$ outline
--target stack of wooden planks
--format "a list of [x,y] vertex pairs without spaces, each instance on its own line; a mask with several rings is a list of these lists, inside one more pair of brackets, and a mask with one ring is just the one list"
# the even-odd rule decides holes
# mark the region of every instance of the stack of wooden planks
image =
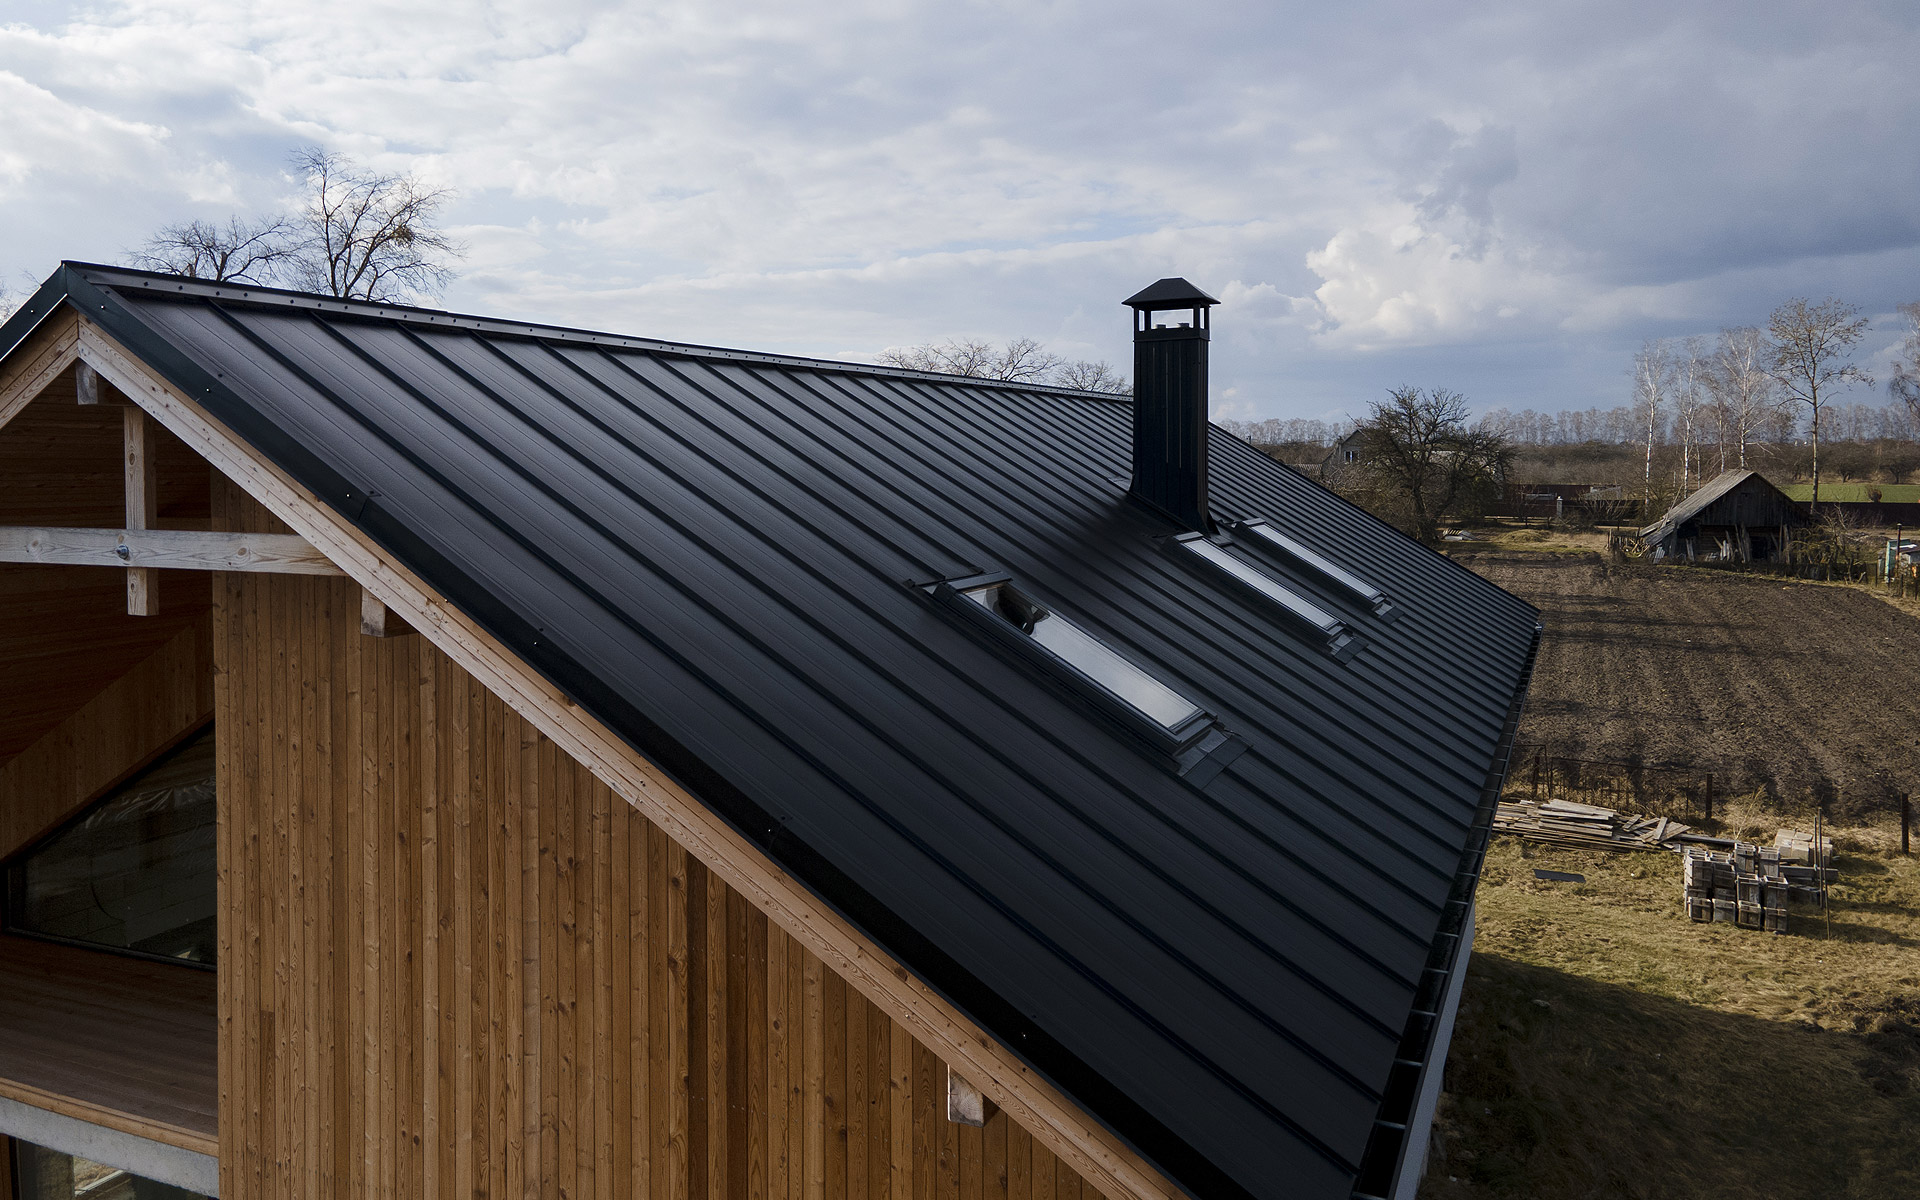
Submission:
[[1668,818],[1624,815],[1613,809],[1558,800],[1536,804],[1525,800],[1499,803],[1492,830],[1539,843],[1575,848],[1615,850],[1677,849],[1677,839],[1689,832],[1689,827]]

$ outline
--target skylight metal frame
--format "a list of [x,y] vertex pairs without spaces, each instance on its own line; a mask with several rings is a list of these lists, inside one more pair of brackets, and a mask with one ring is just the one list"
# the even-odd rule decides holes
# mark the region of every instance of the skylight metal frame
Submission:
[[1339,662],[1347,661],[1361,648],[1362,642],[1344,621],[1251,562],[1230,552],[1231,541],[1193,532],[1171,536],[1166,543],[1170,550],[1227,579],[1321,641],[1326,651]]
[[1388,622],[1396,619],[1402,612],[1381,589],[1331,561],[1279,529],[1265,518],[1256,517],[1240,521],[1233,527],[1235,531],[1251,535],[1249,542],[1272,550],[1293,562],[1315,572],[1332,585],[1352,595],[1369,606],[1375,615]]
[[[1214,712],[1163,682],[1015,582],[1010,572],[986,572],[925,585],[921,590],[940,606],[956,614],[968,627],[980,632],[1012,662],[1039,664],[1038,678],[1071,701],[1087,703],[1097,714],[1158,753],[1170,768],[1197,785],[1203,785],[1248,747],[1245,740],[1223,728]],[[1002,587],[1038,612],[1042,619],[1057,621],[1112,657],[1113,662],[1191,706],[1192,712],[1171,725],[1164,724],[1138,705],[974,597],[974,593]]]

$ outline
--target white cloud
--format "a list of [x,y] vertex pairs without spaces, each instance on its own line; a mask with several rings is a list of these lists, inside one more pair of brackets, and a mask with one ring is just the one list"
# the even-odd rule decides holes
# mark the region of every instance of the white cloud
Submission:
[[1227,1],[1174,14],[1161,3],[937,4],[902,0],[617,6],[562,0],[395,5],[388,0],[101,0],[86,7],[37,6],[0,29],[0,221],[18,265],[41,270],[59,256],[109,257],[165,221],[279,204],[288,149],[315,140],[388,169],[412,169],[461,193],[450,217],[474,252],[449,304],[708,341],[847,355],[948,335],[1043,336],[1067,353],[1126,361],[1122,297],[1159,274],[1184,274],[1221,295],[1214,376],[1249,412],[1329,411],[1391,383],[1492,364],[1475,399],[1525,405],[1545,385],[1583,405],[1616,382],[1575,377],[1645,334],[1758,319],[1781,290],[1847,290],[1878,310],[1905,299],[1920,246],[1920,162],[1907,145],[1920,93],[1915,15],[1865,4],[1747,6],[1724,15],[1641,1],[1484,7],[1466,18],[1405,0],[1363,10]]

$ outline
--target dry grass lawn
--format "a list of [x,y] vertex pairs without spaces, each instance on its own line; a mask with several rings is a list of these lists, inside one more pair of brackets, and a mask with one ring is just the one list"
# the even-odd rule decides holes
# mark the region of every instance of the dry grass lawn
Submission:
[[[1884,812],[1868,827],[1833,829],[1841,878],[1827,915],[1797,904],[1786,936],[1690,922],[1680,908],[1680,859],[1661,851],[1608,854],[1494,843],[1479,891],[1479,925],[1422,1196],[1432,1200],[1512,1198],[1920,1197],[1920,856],[1902,857]],[[1627,610],[1554,646],[1556,621],[1550,612],[1543,666],[1608,679],[1607,720],[1646,723],[1641,735],[1694,720],[1722,740],[1753,740],[1758,716],[1703,703],[1687,714],[1608,665],[1617,637],[1644,637],[1646,627]],[[1767,679],[1788,664],[1727,631],[1751,618],[1735,611],[1708,617],[1670,603],[1645,615],[1665,617],[1662,680],[1690,672],[1694,654],[1728,680]],[[1837,682],[1816,672],[1807,686],[1777,689],[1768,721],[1792,721],[1803,738],[1764,736],[1747,751],[1743,765],[1778,780],[1804,773],[1805,742],[1835,705]],[[1827,612],[1841,598],[1820,584],[1774,585],[1768,594],[1850,627],[1894,622],[1904,659],[1920,648],[1920,624],[1852,603]],[[1787,810],[1811,811],[1805,794],[1781,796],[1778,783],[1721,804],[1722,832],[1769,842]],[[1840,691],[1849,706],[1872,705],[1875,719],[1898,715],[1901,764],[1909,761],[1920,705],[1904,683],[1868,697],[1856,671]],[[1678,589],[1708,597],[1753,585],[1699,571],[1663,573],[1650,598]],[[1529,580],[1505,544],[1484,566],[1502,582]],[[1555,555],[1550,600],[1567,607],[1566,581],[1587,568]],[[1582,884],[1538,882],[1535,867],[1582,873]],[[1596,572],[1595,596],[1633,607],[1606,576]],[[1831,654],[1844,649],[1847,633],[1830,625],[1820,631]],[[1700,630],[1676,631],[1671,622],[1696,617]],[[1531,719],[1556,719],[1549,702]]]
[[[1920,1197],[1920,867],[1915,859],[1859,851],[1838,856],[1843,879],[1826,920],[1797,907],[1787,936],[1691,922],[1681,913],[1678,858],[1658,852],[1618,854],[1527,848],[1501,838],[1492,852],[1479,895],[1479,930],[1454,1043],[1423,1197],[1729,1197],[1749,1195],[1868,1198]],[[1545,883],[1532,878],[1535,867],[1583,873],[1585,884]]]

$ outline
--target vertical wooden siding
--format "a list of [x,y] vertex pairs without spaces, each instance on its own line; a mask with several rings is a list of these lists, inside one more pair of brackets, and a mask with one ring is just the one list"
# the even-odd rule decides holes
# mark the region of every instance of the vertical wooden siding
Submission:
[[[1098,1194],[1000,1113],[982,1130],[946,1121],[944,1068],[933,1055],[423,639],[361,636],[357,587],[343,580],[233,575],[215,577],[221,813],[221,1157],[223,1197],[550,1197],[655,1200],[683,1197],[1074,1198]],[[263,515],[227,494],[230,527],[262,527]]]

